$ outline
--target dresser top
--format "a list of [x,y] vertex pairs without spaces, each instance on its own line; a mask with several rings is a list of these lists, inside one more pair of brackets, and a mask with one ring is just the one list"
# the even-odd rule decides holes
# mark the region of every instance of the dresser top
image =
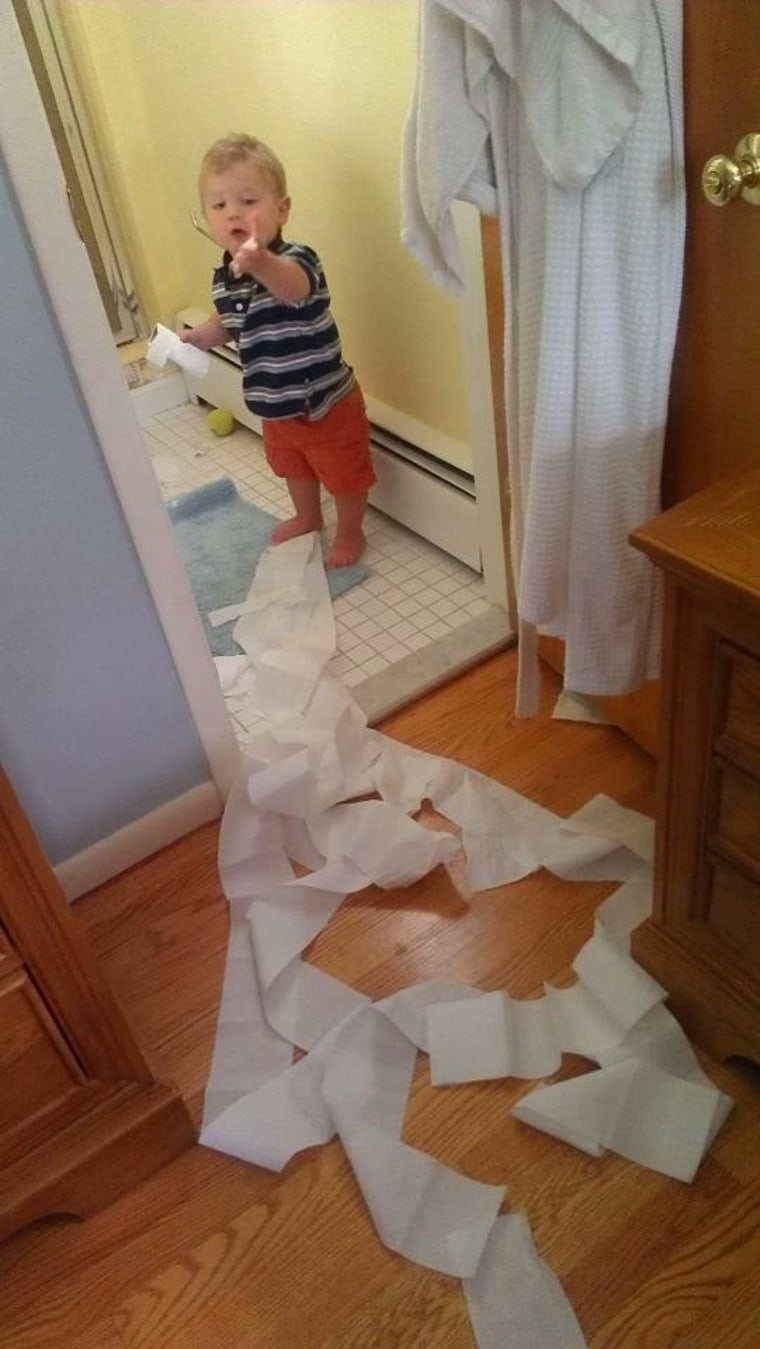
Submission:
[[740,476],[722,481],[681,503],[640,527],[631,536],[630,541],[666,571],[703,583],[710,581],[719,589],[731,591],[734,597],[760,601],[760,467]]

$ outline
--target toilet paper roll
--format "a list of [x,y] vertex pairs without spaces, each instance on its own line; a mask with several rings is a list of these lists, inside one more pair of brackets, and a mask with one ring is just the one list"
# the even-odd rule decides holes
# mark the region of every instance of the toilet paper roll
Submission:
[[152,332],[147,351],[147,359],[156,366],[163,367],[169,359],[182,369],[198,378],[203,378],[208,372],[210,361],[209,354],[189,344],[182,342],[177,334],[158,323]]

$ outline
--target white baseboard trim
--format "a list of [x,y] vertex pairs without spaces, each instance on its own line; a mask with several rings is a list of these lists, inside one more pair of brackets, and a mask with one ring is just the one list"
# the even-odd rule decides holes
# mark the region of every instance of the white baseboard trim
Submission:
[[214,782],[208,781],[182,794],[56,866],[54,871],[67,899],[71,902],[197,828],[219,817],[224,806]]
[[142,427],[153,417],[189,401],[188,391],[183,374],[178,372],[130,389],[131,400],[139,422]]

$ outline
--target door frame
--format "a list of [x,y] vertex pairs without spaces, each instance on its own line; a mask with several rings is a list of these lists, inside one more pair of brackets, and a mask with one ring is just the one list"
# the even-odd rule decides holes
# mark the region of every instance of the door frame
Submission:
[[0,146],[39,268],[134,545],[217,789],[224,801],[239,768],[240,754],[188,578],[174,541],[173,533],[84,246],[69,207],[65,181],[12,5],[0,5],[0,48],[3,52],[3,78],[0,82]]
[[[85,251],[69,208],[65,182],[13,7],[0,5],[0,46],[4,53],[3,80],[0,84],[0,144],[47,291],[92,421],[215,783],[224,801],[239,767],[240,754],[184,566],[179,558],[170,524]],[[485,581],[489,600],[510,607],[506,531],[508,491],[497,450],[490,371],[483,257],[478,218],[472,213],[459,216],[463,262],[469,285],[462,303],[463,343]]]

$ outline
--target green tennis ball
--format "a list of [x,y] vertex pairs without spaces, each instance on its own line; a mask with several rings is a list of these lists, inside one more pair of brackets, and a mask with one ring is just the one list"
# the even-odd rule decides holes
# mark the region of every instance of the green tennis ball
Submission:
[[226,436],[232,433],[235,426],[235,422],[231,413],[225,410],[219,409],[212,409],[207,415],[207,424],[210,430],[217,436],[221,437]]

